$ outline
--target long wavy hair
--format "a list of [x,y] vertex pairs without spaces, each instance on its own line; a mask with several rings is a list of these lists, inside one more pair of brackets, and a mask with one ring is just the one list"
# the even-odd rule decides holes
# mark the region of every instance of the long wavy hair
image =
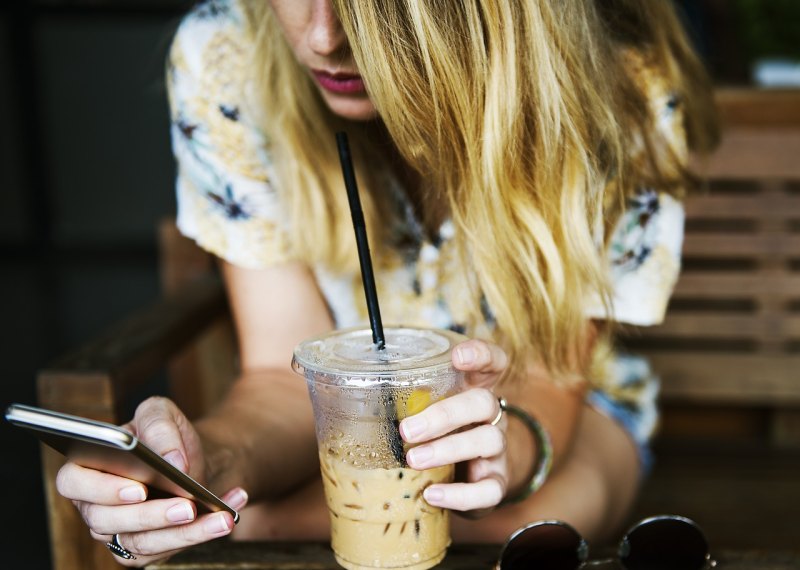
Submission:
[[[560,376],[574,371],[575,346],[586,333],[586,300],[598,295],[608,304],[609,291],[601,244],[635,186],[646,182],[674,192],[693,181],[679,152],[663,152],[644,93],[629,74],[630,52],[646,55],[683,102],[689,143],[696,152],[713,148],[716,137],[708,80],[669,2],[632,0],[449,0],[333,0],[369,95],[398,152],[421,181],[426,210],[447,212],[456,229],[455,239],[475,298],[472,325],[482,321],[484,301],[496,321],[497,338],[512,356],[512,370],[519,370],[531,354]],[[307,71],[298,65],[265,1],[249,3],[264,114],[263,122],[291,221],[294,245],[300,258],[342,269],[352,269],[356,257],[333,136],[344,122],[329,111]],[[374,174],[386,165],[362,132],[349,126],[372,234],[378,237],[382,189]],[[644,148],[645,161],[631,159],[631,148]]]

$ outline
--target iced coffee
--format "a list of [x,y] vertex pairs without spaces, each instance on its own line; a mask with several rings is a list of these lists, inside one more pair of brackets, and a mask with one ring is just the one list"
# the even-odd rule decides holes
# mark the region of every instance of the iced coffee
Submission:
[[301,344],[295,352],[294,367],[306,377],[315,412],[321,472],[331,519],[332,545],[337,561],[348,570],[387,568],[426,570],[443,560],[449,541],[449,511],[428,504],[423,497],[424,489],[431,484],[451,482],[453,477],[453,465],[420,471],[409,468],[405,463],[406,446],[399,435],[398,424],[405,417],[417,413],[432,403],[457,392],[461,387],[461,375],[450,365],[450,350],[464,338],[454,333],[422,329],[388,328],[386,332],[387,348],[379,352],[373,349],[370,330],[339,331]]

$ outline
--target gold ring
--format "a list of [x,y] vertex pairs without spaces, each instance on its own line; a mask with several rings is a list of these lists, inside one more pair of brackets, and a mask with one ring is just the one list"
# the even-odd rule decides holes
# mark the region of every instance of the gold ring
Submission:
[[496,417],[488,424],[494,426],[498,424],[502,418],[507,406],[506,400],[502,397],[498,397],[497,401],[498,399],[499,409]]

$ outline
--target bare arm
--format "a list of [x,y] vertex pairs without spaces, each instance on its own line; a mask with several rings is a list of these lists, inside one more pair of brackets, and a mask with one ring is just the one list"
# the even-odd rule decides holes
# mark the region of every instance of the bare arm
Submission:
[[[515,378],[498,387],[496,383],[509,366],[506,353],[497,345],[478,340],[471,340],[458,345],[453,352],[453,364],[466,373],[466,391],[433,404],[415,416],[404,419],[399,430],[407,442],[422,444],[408,452],[408,463],[416,470],[465,461],[464,481],[446,485],[434,485],[425,491],[425,499],[433,505],[460,511],[470,511],[474,517],[484,515],[505,497],[516,495],[530,480],[532,467],[537,451],[534,440],[521,423],[503,418],[499,423],[487,425],[497,414],[499,406],[493,390],[504,395],[506,399],[537,417],[552,436],[556,467],[568,453],[582,408],[584,387],[582,381],[568,386],[557,385],[545,367],[537,363],[533,356],[526,365],[524,378]],[[597,328],[592,324],[580,342],[575,343],[570,370],[583,371],[594,346]]]
[[[505,397],[507,401],[523,409],[540,422],[551,438],[553,446],[553,472],[557,471],[572,448],[584,406],[586,382],[582,380],[565,386],[554,382],[549,371],[538,363],[532,361],[527,370],[527,377],[522,381],[511,382],[498,387],[495,391]],[[529,481],[535,456],[539,451],[532,436],[521,422],[511,419],[509,425],[508,445],[509,449],[509,496],[514,496]],[[584,344],[576,348],[572,368],[577,371],[586,369],[591,358],[600,324],[596,322],[589,322]]]
[[[127,426],[155,451],[182,470],[216,490],[227,491],[222,498],[236,510],[248,503],[248,492],[257,498],[281,497],[317,473],[316,447],[312,414],[305,384],[290,368],[292,349],[300,339],[331,329],[331,319],[310,271],[302,264],[287,264],[264,270],[246,270],[223,264],[222,268],[239,337],[242,375],[216,410],[193,425],[169,399],[151,397],[137,407],[136,414]],[[56,479],[57,490],[76,505],[95,539],[105,543],[115,536],[136,558],[118,561],[127,566],[142,566],[167,557],[188,546],[229,534],[233,528],[233,517],[227,512],[199,514],[193,502],[180,497],[146,500],[148,489],[141,483],[67,462]]]
[[196,427],[204,442],[209,478],[222,489],[237,484],[243,485],[254,499],[265,499],[280,497],[317,474],[316,446],[312,412],[305,381],[291,370],[291,355],[296,344],[305,338],[330,330],[333,324],[313,276],[306,266],[296,263],[260,270],[243,269],[222,261],[221,266],[231,306],[240,349],[241,373],[224,402],[208,416],[197,422]]
[[[554,467],[546,484],[535,494],[521,503],[504,507],[479,520],[453,519],[453,534],[456,539],[481,542],[502,542],[514,530],[534,520],[559,519],[569,522],[591,541],[608,538],[622,522],[637,492],[640,472],[636,450],[628,434],[612,420],[596,411],[585,403],[585,382],[568,387],[556,385],[542,367],[530,366],[527,381],[497,388],[497,392],[535,417],[541,422],[552,438],[554,449]],[[536,450],[533,439],[521,423],[512,419],[508,428],[509,496],[513,496],[528,481]],[[585,344],[576,354],[576,370],[584,369],[592,353],[597,332],[604,324],[595,322]]]

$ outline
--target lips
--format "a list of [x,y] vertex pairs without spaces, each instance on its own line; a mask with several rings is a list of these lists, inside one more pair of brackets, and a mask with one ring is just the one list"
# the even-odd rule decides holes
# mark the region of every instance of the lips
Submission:
[[360,75],[356,74],[337,73],[333,74],[324,71],[314,70],[312,72],[319,85],[324,89],[335,94],[365,94],[366,92],[363,80]]

